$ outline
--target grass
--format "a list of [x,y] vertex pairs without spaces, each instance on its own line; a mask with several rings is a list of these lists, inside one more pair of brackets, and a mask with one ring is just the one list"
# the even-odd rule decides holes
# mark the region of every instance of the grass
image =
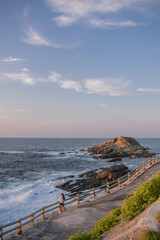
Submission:
[[99,235],[99,233],[98,235],[95,231],[91,230],[93,231],[89,231],[85,230],[84,232],[80,232],[80,231],[73,235],[68,238],[68,240],[99,240],[101,239]]

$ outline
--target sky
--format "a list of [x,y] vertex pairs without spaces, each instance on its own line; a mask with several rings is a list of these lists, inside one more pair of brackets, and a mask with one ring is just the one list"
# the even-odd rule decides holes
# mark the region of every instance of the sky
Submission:
[[142,137],[160,137],[160,0],[154,0],[33,0],[0,0],[0,137],[66,137],[105,138],[121,136]]

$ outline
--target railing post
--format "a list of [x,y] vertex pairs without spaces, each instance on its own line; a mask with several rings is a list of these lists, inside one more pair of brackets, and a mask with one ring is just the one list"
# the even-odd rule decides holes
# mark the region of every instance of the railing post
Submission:
[[143,170],[145,170],[145,164],[143,160]]
[[3,233],[2,226],[0,226],[0,240],[3,240]]
[[149,165],[151,165],[151,161],[149,157],[148,161]]
[[31,222],[30,223],[30,227],[33,228],[34,226],[34,217],[32,212],[30,215]]
[[62,212],[62,208],[61,207],[60,202],[58,202],[58,213],[61,213]]
[[121,187],[120,178],[118,178],[118,187]]
[[128,175],[128,181],[131,181],[131,177],[129,172]]
[[109,183],[107,183],[107,193],[109,193]]
[[17,224],[18,228],[17,229],[17,235],[22,235],[21,223],[21,219],[19,217]]
[[136,177],[138,177],[138,167],[136,167]]
[[44,220],[44,207],[41,207],[41,220]]
[[77,194],[77,205],[79,205],[79,194]]
[[92,193],[93,199],[95,199],[95,191],[94,187]]
[[155,163],[154,159],[154,155],[152,158],[153,165]]

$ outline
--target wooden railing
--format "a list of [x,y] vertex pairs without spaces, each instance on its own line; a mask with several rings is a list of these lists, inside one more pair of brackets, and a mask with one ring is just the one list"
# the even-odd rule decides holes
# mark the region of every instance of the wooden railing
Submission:
[[[79,205],[82,200],[87,200],[85,199],[93,198],[93,199],[99,194],[105,192],[108,194],[110,190],[116,187],[121,187],[122,184],[127,181],[131,181],[131,180],[139,175],[146,170],[146,166],[148,166],[149,167],[158,162],[158,160],[157,156],[153,156],[152,159],[149,158],[133,170],[131,171],[127,174],[116,180],[109,182],[108,181],[104,184],[100,186],[86,191],[75,196],[69,197],[69,194],[66,194],[66,198],[65,205],[70,205],[75,202],[76,205]],[[0,226],[0,240],[3,240],[5,235],[6,236],[10,233],[17,231],[17,235],[22,235],[22,227],[30,223],[30,227],[33,228],[35,223],[35,220],[41,218],[42,222],[45,218],[45,215],[50,212],[52,212],[56,210],[58,210],[59,206],[58,202],[54,203],[44,207],[42,207],[36,211],[22,218],[20,218],[16,221]],[[139,171],[144,170],[141,172]]]

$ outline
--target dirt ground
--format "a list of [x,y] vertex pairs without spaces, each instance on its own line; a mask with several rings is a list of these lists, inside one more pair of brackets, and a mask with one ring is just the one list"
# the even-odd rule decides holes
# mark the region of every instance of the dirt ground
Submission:
[[[46,216],[44,221],[38,221],[33,229],[22,228],[23,232],[23,236],[19,236],[17,237],[12,235],[6,239],[11,240],[17,240],[15,239],[22,240],[65,240],[69,238],[67,237],[79,231],[83,231],[86,229],[92,229],[96,221],[107,215],[113,208],[119,207],[123,205],[123,201],[126,196],[131,193],[134,193],[135,189],[144,182],[155,176],[160,170],[160,161],[152,166],[146,171],[142,172],[142,173],[138,178],[134,178],[132,181],[127,183],[119,188],[114,189],[108,194],[104,193],[98,196],[97,195],[95,199],[91,199],[82,203],[78,206],[73,206],[66,208],[66,211],[60,214],[58,212],[54,212]],[[110,240],[115,238],[110,238],[106,236],[104,238],[105,240],[109,239]],[[127,238],[130,239],[135,239],[133,238]],[[118,240],[119,238],[114,239]]]

